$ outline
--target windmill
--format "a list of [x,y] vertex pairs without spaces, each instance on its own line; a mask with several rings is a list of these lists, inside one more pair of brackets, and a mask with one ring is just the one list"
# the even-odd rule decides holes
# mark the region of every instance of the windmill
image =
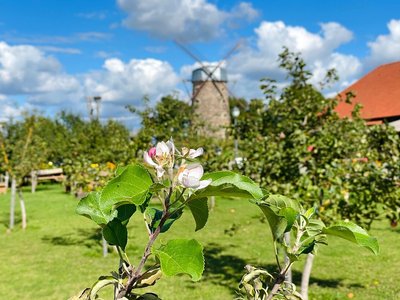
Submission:
[[87,102],[87,107],[90,120],[96,119],[97,121],[99,118],[100,113],[101,99],[103,99],[99,96],[88,96],[87,98],[86,96]]
[[223,65],[227,58],[241,45],[239,41],[217,64],[205,64],[195,55],[185,47],[182,43],[175,41],[176,44],[186,53],[196,61],[201,66],[192,71],[192,76],[191,80],[193,87],[191,97],[191,103],[200,122],[205,124],[205,134],[216,138],[223,139],[226,137],[226,127],[230,126],[229,97],[230,93],[227,84],[228,80],[227,76],[227,72]]

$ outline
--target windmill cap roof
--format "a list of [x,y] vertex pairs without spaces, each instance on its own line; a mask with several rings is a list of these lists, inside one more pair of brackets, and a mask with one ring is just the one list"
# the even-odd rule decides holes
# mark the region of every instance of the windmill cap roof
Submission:
[[348,104],[344,102],[340,102],[336,109],[336,110],[340,116],[350,116],[355,104],[358,103],[362,105],[361,116],[363,118],[369,120],[393,117],[400,116],[400,62],[395,62],[393,63],[385,64],[378,67],[351,85],[339,94],[344,100],[348,92],[352,92],[356,95],[352,100],[352,104]]
[[227,72],[225,68],[220,66],[214,65],[206,65],[204,66],[193,70],[192,75],[192,80],[193,82],[200,81],[218,81],[227,82]]

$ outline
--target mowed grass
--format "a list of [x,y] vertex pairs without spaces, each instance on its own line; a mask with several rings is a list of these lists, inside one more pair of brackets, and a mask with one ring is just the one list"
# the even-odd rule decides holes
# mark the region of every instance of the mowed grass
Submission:
[[[99,231],[93,222],[75,214],[76,199],[64,193],[59,185],[40,185],[36,193],[32,195],[28,190],[24,191],[28,217],[28,228],[24,231],[20,230],[19,203],[17,202],[17,223],[13,232],[7,234],[10,194],[0,196],[0,299],[17,300],[30,299],[67,299],[84,288],[91,286],[100,275],[107,275],[118,266],[118,256],[111,248],[108,257],[103,258]],[[248,264],[274,269],[274,261],[268,225],[260,222],[260,213],[257,207],[244,200],[217,199],[216,207],[210,214],[209,221],[205,229],[194,233],[194,221],[188,212],[166,233],[161,235],[160,243],[173,238],[197,238],[204,246],[206,268],[202,281],[194,283],[186,276],[164,277],[152,290],[158,293],[162,299],[232,299],[236,297],[235,290],[243,273],[243,267]],[[316,258],[311,280],[310,299],[389,299],[400,299],[400,286],[398,277],[400,265],[400,229],[389,229],[387,222],[375,223],[371,233],[378,238],[381,248],[381,255],[377,256],[344,241],[332,237],[329,241],[329,247],[321,247]],[[143,250],[147,238],[141,216],[135,215],[129,225],[130,242],[126,250],[132,261],[137,263]],[[300,280],[301,261],[294,269],[295,280]],[[109,299],[111,295],[106,293],[103,298]]]

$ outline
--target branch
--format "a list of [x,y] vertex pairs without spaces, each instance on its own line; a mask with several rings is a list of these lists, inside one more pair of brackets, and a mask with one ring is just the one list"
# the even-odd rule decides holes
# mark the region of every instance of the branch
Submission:
[[166,205],[164,208],[162,216],[159,224],[155,231],[151,234],[149,240],[147,244],[140,262],[138,266],[134,272],[130,277],[125,288],[121,290],[118,294],[117,299],[121,298],[129,294],[132,290],[134,286],[138,279],[142,276],[141,272],[147,260],[151,253],[151,249],[155,241],[160,233],[163,226],[166,221],[170,215],[168,211],[169,205],[168,207],[169,200],[172,194],[172,187],[171,187],[165,200]]

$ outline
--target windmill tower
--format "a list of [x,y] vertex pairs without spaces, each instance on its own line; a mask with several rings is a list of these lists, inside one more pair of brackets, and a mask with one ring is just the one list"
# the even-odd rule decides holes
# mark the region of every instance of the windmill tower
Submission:
[[192,71],[191,81],[193,86],[191,99],[192,105],[198,118],[198,123],[202,124],[206,135],[220,139],[226,139],[226,129],[231,123],[229,107],[229,91],[227,86],[228,78],[226,69],[222,66],[224,61],[240,46],[240,43],[230,50],[218,64],[205,64],[200,60],[191,52],[180,43],[176,42],[186,53],[197,61],[200,65],[200,67]]
[[198,117],[200,122],[204,125],[205,133],[210,136],[220,139],[224,139],[226,136],[226,129],[231,123],[229,111],[229,93],[227,87],[227,74],[226,69],[220,66],[204,65],[202,67],[195,69],[192,73],[192,78],[191,80],[193,85],[192,102],[195,112]]

